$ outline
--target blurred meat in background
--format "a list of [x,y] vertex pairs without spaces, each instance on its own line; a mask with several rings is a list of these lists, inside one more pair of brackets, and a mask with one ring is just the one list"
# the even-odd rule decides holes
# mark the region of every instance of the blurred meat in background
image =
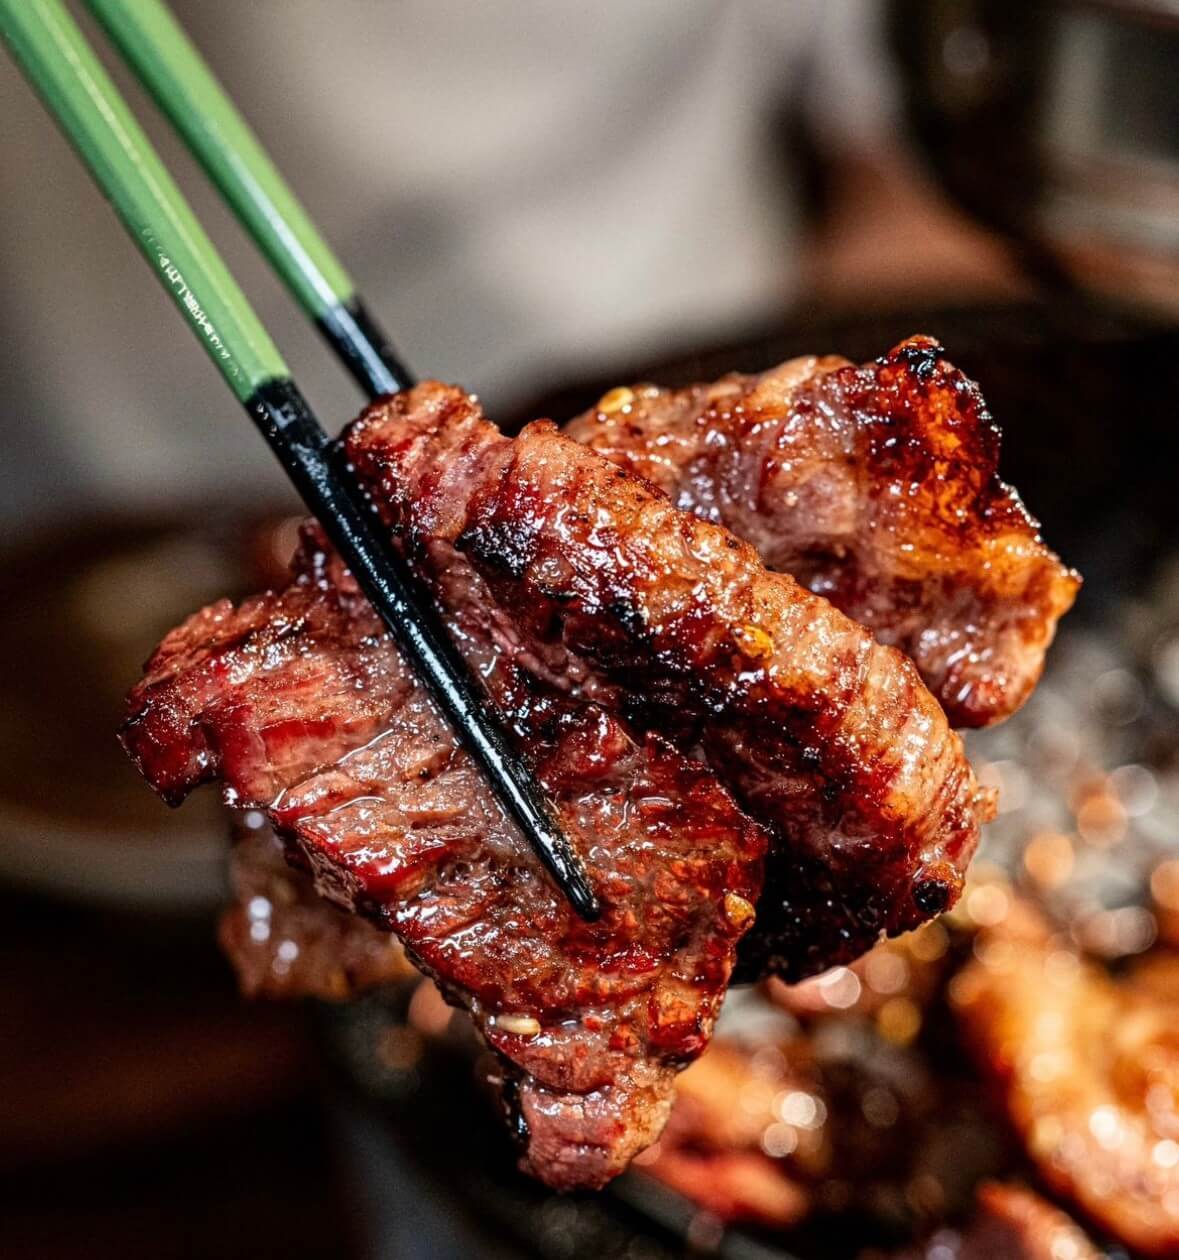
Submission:
[[[465,1030],[379,943],[349,937],[346,974],[315,973],[325,999],[378,978],[390,987],[350,1008],[243,1005],[215,942],[229,822],[211,796],[171,815],[144,790],[114,744],[123,691],[161,632],[203,601],[277,582],[292,545],[293,501],[270,457],[190,346],[72,155],[12,66],[0,68],[4,378],[0,508],[5,676],[0,686],[0,865],[5,913],[0,966],[7,1034],[0,1049],[0,1250],[6,1257],[127,1256],[675,1256],[687,1244],[735,1256],[810,1254],[848,1254],[957,1246],[961,1255],[1177,1254],[1179,1106],[1168,1012],[1179,925],[1179,556],[1175,496],[1179,183],[1179,19],[1165,2],[1008,5],[997,0],[691,0],[593,6],[566,3],[176,0],[175,9],[335,243],[412,364],[477,391],[501,423],[543,412],[565,422],[612,385],[641,378],[677,386],[816,352],[869,360],[914,331],[933,333],[982,388],[1004,432],[1004,470],[1088,584],[1043,685],[1026,710],[970,747],[1002,802],[962,914],[806,985],[735,993],[714,1050],[689,1071],[665,1141],[609,1200],[555,1200],[519,1183],[476,1089]],[[114,69],[323,415],[345,422],[359,402],[142,96]],[[253,990],[279,989],[308,946],[299,893],[261,850],[236,872],[237,910],[220,929]],[[1060,1062],[1090,1000],[1139,1036],[1056,1099]],[[1003,1020],[1020,1020],[1013,948],[1047,977],[1060,1021],[1022,1060]],[[1144,1206],[1118,1178],[1148,1186]]]

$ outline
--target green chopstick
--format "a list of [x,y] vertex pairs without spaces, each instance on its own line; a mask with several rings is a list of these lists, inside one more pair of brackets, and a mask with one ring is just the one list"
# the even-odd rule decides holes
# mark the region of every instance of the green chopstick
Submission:
[[525,836],[577,911],[588,918],[598,914],[598,905],[577,855],[572,849],[538,783],[520,759],[454,645],[353,481],[332,457],[331,441],[296,387],[283,360],[130,111],[61,0],[0,0],[0,36],[71,142],[211,358],[278,458],[411,664]]
[[289,376],[287,366],[69,12],[58,0],[4,0],[0,5],[0,31],[14,56],[89,168],[136,243],[239,401],[245,401],[266,381]]
[[356,292],[356,286],[204,59],[162,0],[84,0],[89,9],[178,132],[277,273],[370,397],[397,392],[413,380]]

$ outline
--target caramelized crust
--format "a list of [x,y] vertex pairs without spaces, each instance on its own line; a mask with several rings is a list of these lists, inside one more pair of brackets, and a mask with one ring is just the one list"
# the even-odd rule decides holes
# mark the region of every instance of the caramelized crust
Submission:
[[517,667],[509,624],[486,622],[487,595],[457,555],[448,568],[455,634],[498,705],[510,718],[605,906],[600,921],[587,925],[570,910],[413,678],[346,570],[311,531],[289,587],[234,608],[225,601],[196,615],[166,638],[131,695],[122,740],[147,779],[174,801],[203,780],[221,778],[227,800],[264,809],[321,894],[397,933],[414,961],[466,1009],[509,1069],[508,1091],[529,1169],[557,1188],[601,1186],[657,1135],[667,1117],[675,1072],[705,1046],[760,887],[765,839],[703,764],[688,759],[654,734],[634,735],[608,705],[578,697]]
[[1142,965],[1142,973],[1117,980],[1075,955],[1028,905],[1020,905],[1016,914],[978,938],[975,961],[955,979],[951,992],[970,1049],[1001,1092],[1007,1112],[1045,1182],[1127,1246],[1147,1256],[1172,1256],[1179,1253],[1179,962],[1166,955]]
[[645,480],[613,465],[540,421],[508,440],[485,420],[475,400],[453,387],[429,383],[370,407],[347,433],[347,452],[385,517],[447,605],[443,578],[457,553],[487,582],[489,616],[514,627],[523,641],[516,659],[541,685],[557,677],[573,696],[611,694],[638,727],[668,735],[683,749],[699,745],[751,814],[773,828],[776,842],[747,967],[797,978],[857,956],[880,936],[912,929],[955,901],[989,801],[975,781],[958,739],[909,660],[786,575],[767,572],[753,548],[724,529],[677,509]]
[[935,340],[913,336],[876,362],[858,367],[836,357],[794,359],[760,376],[729,376],[713,384],[672,391],[646,386],[610,391],[596,408],[568,424],[566,433],[663,489],[677,506],[728,527],[755,546],[768,567],[786,572],[911,657],[955,726],[982,726],[1008,716],[1022,704],[1038,680],[1057,621],[1073,603],[1080,580],[1041,542],[1037,523],[997,472],[1000,436],[976,385],[945,360]]
[[367,410],[347,434],[347,453],[547,792],[605,907],[601,920],[587,925],[571,912],[435,711],[346,570],[312,528],[284,591],[207,608],[166,637],[131,696],[122,740],[148,780],[174,803],[200,782],[220,778],[229,802],[262,809],[321,894],[397,933],[413,961],[464,1007],[508,1067],[506,1087],[528,1167],[555,1187],[600,1186],[658,1134],[668,1113],[674,1074],[704,1048],[760,892],[769,832],[774,848],[745,970],[798,978],[855,957],[883,934],[909,930],[954,902],[988,805],[941,710],[908,659],[788,576],[768,572],[749,543],[676,507],[648,483],[538,422],[508,441],[461,390],[429,382]]

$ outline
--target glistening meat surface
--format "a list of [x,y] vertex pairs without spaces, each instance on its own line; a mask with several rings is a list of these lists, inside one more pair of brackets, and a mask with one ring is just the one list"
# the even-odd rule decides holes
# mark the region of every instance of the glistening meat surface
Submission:
[[225,600],[199,613],[165,638],[131,697],[123,742],[149,781],[174,802],[200,782],[219,777],[231,802],[264,808],[296,859],[311,870],[321,893],[397,932],[416,962],[465,1008],[508,1067],[507,1089],[529,1169],[556,1187],[600,1186],[659,1134],[670,1105],[674,1073],[705,1046],[760,885],[765,838],[708,771],[654,735],[633,735],[610,706],[611,694],[592,701],[518,666],[512,626],[490,620],[479,580],[456,555],[447,569],[457,636],[539,772],[606,908],[600,922],[587,925],[572,914],[417,684],[349,575],[313,530],[306,537],[289,587],[234,607]]
[[367,411],[348,433],[348,453],[549,793],[606,909],[592,926],[574,917],[449,734],[346,571],[312,530],[285,591],[204,610],[166,638],[132,696],[123,740],[147,777],[174,802],[199,782],[220,777],[230,801],[264,808],[295,859],[312,871],[321,894],[392,929],[510,1065],[508,1087],[530,1168],[555,1186],[601,1185],[662,1128],[676,1071],[704,1047],[760,889],[768,823],[775,839],[770,890],[746,966],[797,977],[856,956],[882,933],[905,931],[954,900],[986,806],[955,736],[909,661],[785,575],[768,574],[751,546],[676,508],[648,484],[539,423],[513,442],[501,436],[462,391],[431,382]]
[[[882,934],[909,930],[955,901],[990,799],[979,790],[956,735],[908,659],[786,575],[768,572],[752,547],[726,530],[678,509],[655,487],[538,421],[510,440],[488,423],[474,399],[455,387],[427,383],[368,408],[347,433],[347,452],[387,521],[448,610],[459,611],[510,641],[517,666],[536,684],[577,696],[605,697],[638,728],[665,735],[683,750],[699,748],[749,811],[775,833],[767,884],[746,966],[798,978],[860,954]],[[486,583],[476,600],[449,582],[459,556]]]
[[1072,605],[1080,580],[1047,548],[1015,491],[998,477],[1000,435],[976,386],[942,356],[940,346],[929,337],[912,337],[876,362],[858,367],[836,356],[796,358],[761,376],[728,376],[713,384],[672,391],[649,386],[613,390],[565,430],[573,437],[662,488],[678,506],[726,526],[755,545],[768,567],[787,572],[911,657],[955,726],[981,726],[1008,716],[1025,700],[1038,680],[1059,617]]

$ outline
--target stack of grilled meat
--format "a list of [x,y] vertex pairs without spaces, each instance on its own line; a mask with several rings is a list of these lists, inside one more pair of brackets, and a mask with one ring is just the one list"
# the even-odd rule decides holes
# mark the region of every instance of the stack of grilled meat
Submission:
[[[605,909],[586,923],[564,903],[315,525],[307,525],[285,589],[203,609],[166,637],[131,694],[122,741],[148,780],[169,802],[216,778],[230,804],[265,811],[301,884],[287,899],[300,918],[281,984],[258,979],[260,943],[239,906],[223,934],[253,989],[345,993],[386,976],[386,958],[329,917],[349,910],[402,942],[411,960],[463,1008],[504,1063],[504,1094],[527,1168],[554,1187],[601,1186],[660,1134],[672,1101],[674,1076],[706,1046],[730,977],[774,974],[793,981],[856,958],[881,937],[910,930],[954,904],[992,799],[976,782],[954,726],[982,726],[1011,714],[1036,684],[1057,620],[1072,603],[1079,581],[1040,540],[1036,523],[997,473],[999,437],[976,386],[948,363],[933,340],[916,336],[862,368],[836,358],[800,358],[767,373],[674,392],[647,385],[613,390],[563,431],[543,420],[505,438],[463,390],[431,381],[369,407],[345,433],[346,452],[396,543],[432,594],[449,630],[550,797]],[[271,861],[270,849],[244,848],[237,883],[248,897],[251,861]]]

